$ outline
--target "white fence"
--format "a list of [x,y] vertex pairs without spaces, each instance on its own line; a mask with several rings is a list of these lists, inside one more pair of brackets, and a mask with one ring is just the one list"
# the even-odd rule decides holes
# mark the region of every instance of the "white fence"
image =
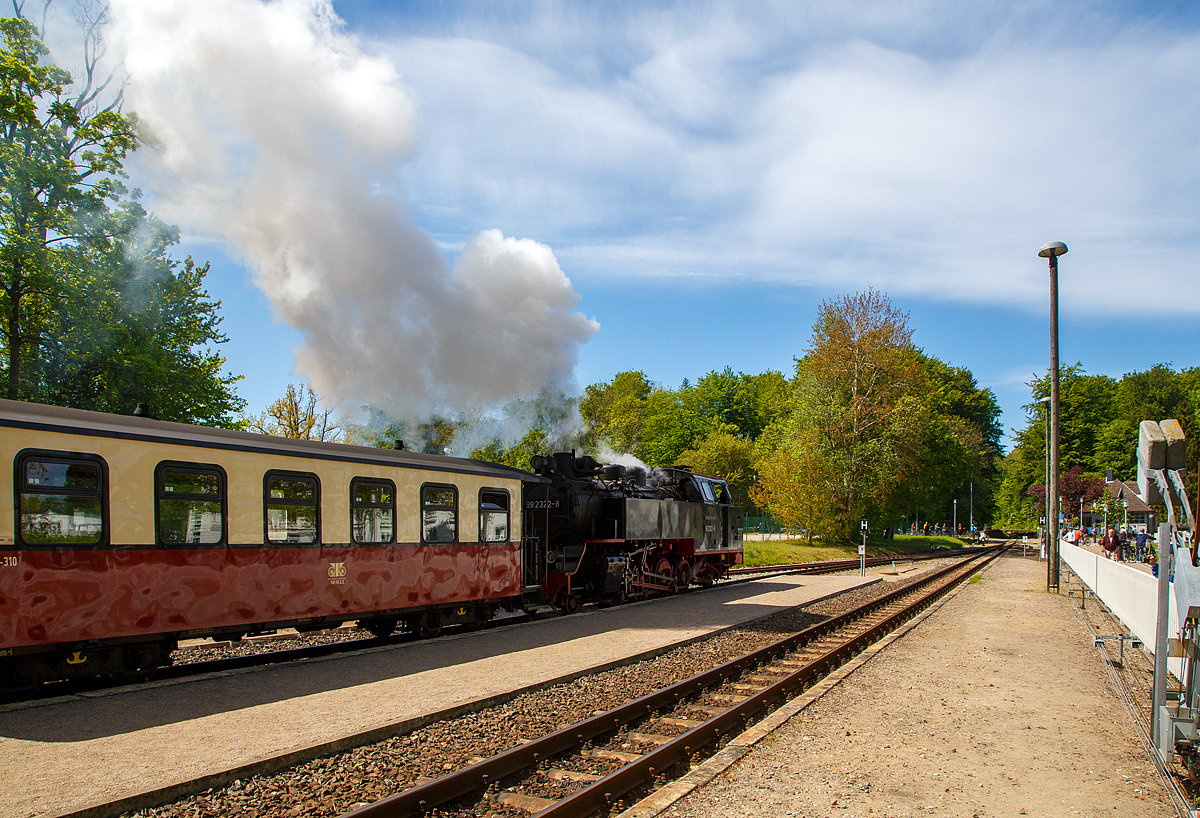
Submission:
[[[1146,651],[1154,652],[1157,620],[1157,577],[1108,559],[1064,541],[1060,541],[1060,557],[1130,631],[1143,641]],[[1168,635],[1175,636],[1178,632],[1178,616],[1173,583],[1170,590]],[[1179,677],[1181,659],[1172,659],[1168,661],[1169,670]]]

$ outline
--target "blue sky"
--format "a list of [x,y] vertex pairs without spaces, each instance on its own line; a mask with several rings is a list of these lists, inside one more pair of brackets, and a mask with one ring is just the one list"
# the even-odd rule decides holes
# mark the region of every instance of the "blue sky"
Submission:
[[[451,264],[471,239],[490,229],[547,246],[580,299],[573,309],[599,322],[600,330],[577,344],[576,383],[583,385],[635,368],[672,387],[714,369],[791,371],[822,299],[874,285],[910,314],[916,342],[929,353],[970,369],[1001,401],[1006,428],[1021,425],[1026,381],[1048,362],[1046,267],[1035,251],[1047,240],[1064,240],[1072,249],[1062,261],[1062,359],[1113,376],[1161,362],[1200,366],[1197,294],[1200,20],[1194,4],[849,2],[783,3],[392,3],[334,0],[351,47],[392,70],[397,97],[380,105],[381,117],[404,135],[373,154],[371,170]],[[261,278],[262,259],[280,254],[163,194],[165,215],[185,227],[184,251],[213,261],[209,292],[223,300],[229,369],[246,377],[238,389],[255,412],[318,364],[302,350],[324,344],[319,309],[297,307]],[[164,168],[149,164],[134,170],[154,201]],[[248,160],[265,153],[261,138],[245,127]],[[326,153],[355,137],[332,126]],[[283,3],[300,20],[314,4]],[[249,0],[220,0],[232,12]]]

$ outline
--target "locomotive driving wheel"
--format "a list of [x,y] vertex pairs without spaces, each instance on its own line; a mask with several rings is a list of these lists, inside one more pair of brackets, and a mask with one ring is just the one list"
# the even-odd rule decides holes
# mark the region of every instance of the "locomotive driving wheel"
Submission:
[[682,592],[687,590],[691,580],[691,568],[687,560],[682,560],[679,564],[676,571],[677,577],[677,591]]
[[[678,592],[678,582],[675,576],[676,572],[669,558],[665,556],[659,559],[654,573],[660,577],[667,577],[672,578],[666,581],[669,584],[671,592]],[[656,579],[656,583],[664,580]]]

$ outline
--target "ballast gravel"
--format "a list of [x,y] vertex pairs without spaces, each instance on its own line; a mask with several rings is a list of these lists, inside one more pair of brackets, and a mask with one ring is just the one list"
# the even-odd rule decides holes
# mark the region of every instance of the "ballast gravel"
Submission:
[[[932,560],[903,576],[899,583],[880,582],[858,588],[669,651],[654,658],[580,678],[572,682],[522,695],[497,707],[430,724],[406,734],[329,757],[303,763],[279,773],[237,781],[225,788],[213,789],[158,807],[126,814],[130,818],[206,818],[210,816],[245,816],[249,818],[281,818],[338,816],[361,804],[373,802],[580,721],[781,639],[829,617],[871,601],[944,566],[950,560]],[[508,813],[497,806],[491,813],[501,817]]]

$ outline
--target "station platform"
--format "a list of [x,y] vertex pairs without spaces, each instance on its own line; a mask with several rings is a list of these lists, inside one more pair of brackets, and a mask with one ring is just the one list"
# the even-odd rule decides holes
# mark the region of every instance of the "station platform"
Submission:
[[0,815],[9,818],[49,818],[148,792],[374,730],[382,737],[394,734],[396,724],[419,723],[427,717],[570,678],[765,617],[879,579],[844,576],[780,576],[663,599],[338,656],[79,695],[41,703],[0,707],[0,769],[5,771],[5,786],[0,789]]
[[827,818],[925,816],[1178,816],[1176,809],[1109,678],[1104,653],[1093,646],[1087,626],[1067,595],[1045,592],[1045,563],[1014,549],[983,572],[882,647],[869,662],[848,664],[841,681],[800,696],[774,716],[775,729],[753,728],[732,741],[724,762],[718,758],[695,770],[672,792],[630,809],[622,818],[710,818],[739,816]]

